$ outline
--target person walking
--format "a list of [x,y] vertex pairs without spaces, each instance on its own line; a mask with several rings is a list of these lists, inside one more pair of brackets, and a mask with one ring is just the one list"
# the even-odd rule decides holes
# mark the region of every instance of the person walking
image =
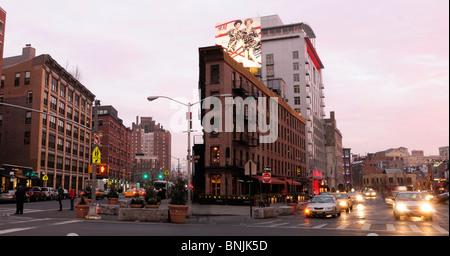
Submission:
[[16,213],[14,214],[23,214],[23,211],[25,199],[26,193],[22,186],[22,185],[19,184],[16,189],[15,195],[16,199]]
[[74,210],[74,205],[75,191],[73,187],[72,186],[69,193],[70,203],[71,206],[70,210]]
[[62,187],[59,187],[58,189],[58,193],[57,200],[59,201],[59,205],[60,207],[59,211],[62,211],[62,201],[64,194]]

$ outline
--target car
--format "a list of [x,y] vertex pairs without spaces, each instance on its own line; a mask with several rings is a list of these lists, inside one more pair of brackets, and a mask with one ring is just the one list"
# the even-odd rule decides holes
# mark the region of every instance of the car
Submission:
[[46,194],[42,191],[40,187],[34,186],[32,187],[25,187],[24,189],[27,195],[29,196],[30,200],[30,201],[34,201],[45,200],[46,198]]
[[330,194],[334,196],[338,201],[341,208],[341,210],[346,210],[344,211],[349,212],[353,207],[353,203],[351,198],[347,193],[343,192],[339,192],[335,193]]
[[420,192],[407,191],[409,192],[399,192],[396,196],[393,205],[393,213],[395,220],[399,220],[403,216],[412,216],[423,217],[427,220],[433,220],[433,209],[431,203],[427,201],[425,195]]
[[341,214],[341,208],[337,199],[332,195],[319,195],[314,197],[313,197],[305,208],[304,213],[307,218],[315,216],[325,216],[323,217],[330,215],[334,217],[340,216]]
[[52,200],[56,199],[58,194],[57,190],[53,189],[55,188],[49,187],[45,187],[41,188],[41,191],[45,193],[46,197],[46,199],[48,199]]
[[357,192],[350,192],[347,194],[351,197],[353,206],[354,204],[358,204],[363,202],[363,198],[362,194],[361,194]]
[[[4,201],[15,202],[16,200],[15,194],[16,190],[9,190],[0,194],[0,201]],[[29,202],[30,200],[29,196],[26,193],[25,198],[25,202]]]
[[377,195],[377,194],[373,189],[369,189],[364,192],[364,196],[369,197],[376,197]]
[[429,201],[433,201],[435,197],[434,194],[434,192],[433,191],[429,191],[425,190],[420,192],[423,193],[425,197],[425,199]]
[[[134,189],[129,189],[124,192],[126,193],[124,193],[126,197],[135,197],[137,193],[136,190],[137,189],[132,188]],[[139,188],[139,196],[145,196],[146,192],[147,191],[143,188]]]
[[440,194],[435,197],[435,202],[438,203],[449,204],[449,192],[445,192],[445,193]]

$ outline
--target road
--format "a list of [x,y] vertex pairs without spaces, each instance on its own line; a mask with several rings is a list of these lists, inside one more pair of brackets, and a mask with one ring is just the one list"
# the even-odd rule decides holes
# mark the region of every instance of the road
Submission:
[[67,210],[69,200],[63,200],[64,212],[58,212],[58,203],[54,201],[48,201],[25,203],[25,215],[14,215],[15,204],[0,204],[0,236],[66,236],[70,235],[85,236],[219,236],[348,236],[449,236],[449,205],[435,204],[434,220],[426,221],[420,218],[408,218],[398,221],[394,220],[391,207],[383,202],[381,198],[367,198],[363,204],[356,205],[351,212],[342,212],[341,217],[331,218],[305,218],[303,214],[288,215],[270,219],[253,219],[248,216],[193,216],[187,219],[186,224],[126,222],[117,220],[117,216],[105,216],[100,220],[88,220],[75,218],[75,213]]

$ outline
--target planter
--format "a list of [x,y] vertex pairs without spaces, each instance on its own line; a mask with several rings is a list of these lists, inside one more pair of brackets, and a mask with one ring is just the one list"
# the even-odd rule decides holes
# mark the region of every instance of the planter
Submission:
[[155,209],[159,209],[160,203],[156,203],[158,204],[147,204],[146,203],[145,208]]
[[116,205],[118,202],[118,198],[108,198],[108,204],[112,205]]
[[141,204],[130,204],[130,208],[143,208],[143,205]]
[[84,217],[88,214],[89,210],[89,205],[75,205],[76,213],[77,218],[86,218]]
[[168,206],[170,214],[170,218],[172,223],[184,223],[187,213],[189,206],[190,205],[176,205],[168,204]]

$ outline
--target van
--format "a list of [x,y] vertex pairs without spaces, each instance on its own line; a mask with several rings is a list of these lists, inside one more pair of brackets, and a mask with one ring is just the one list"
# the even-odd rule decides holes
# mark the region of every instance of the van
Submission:
[[44,191],[46,198],[47,199],[53,200],[57,198],[58,194],[57,190],[53,189],[55,188],[49,187],[45,187],[41,188],[41,189],[43,193]]

